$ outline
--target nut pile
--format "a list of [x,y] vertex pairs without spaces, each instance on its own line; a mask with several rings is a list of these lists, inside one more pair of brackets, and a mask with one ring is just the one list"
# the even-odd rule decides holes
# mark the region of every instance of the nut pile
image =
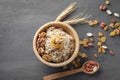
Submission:
[[50,55],[45,54],[45,44],[46,32],[42,32],[38,34],[38,37],[36,42],[37,50],[40,56],[45,60],[49,62],[53,59],[52,58]]
[[86,63],[85,66],[86,71],[91,72],[96,72],[98,69],[98,64],[97,66],[96,62],[92,61],[90,61]]

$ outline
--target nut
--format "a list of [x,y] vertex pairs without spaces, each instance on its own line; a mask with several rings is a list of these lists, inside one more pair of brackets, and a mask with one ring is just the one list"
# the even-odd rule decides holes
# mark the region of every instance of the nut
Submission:
[[82,53],[81,56],[83,58],[88,58],[88,56],[84,53]]
[[111,32],[110,32],[109,36],[111,36],[111,37],[115,36],[115,32],[113,31]]
[[45,54],[44,53],[44,48],[40,47],[39,49],[38,47],[38,53],[41,55]]
[[92,37],[90,37],[89,40],[89,42],[94,42],[94,38]]
[[95,25],[99,24],[98,23],[98,20],[94,20],[93,23]]
[[108,52],[112,55],[115,55],[115,53],[111,50]]
[[108,26],[105,26],[104,29],[106,32],[108,30]]
[[88,24],[89,26],[93,26],[94,24],[92,21],[88,21]]
[[116,22],[118,23],[115,23],[115,26],[116,28],[120,26],[120,23]]
[[106,26],[105,22],[101,22],[100,25],[101,28],[104,28]]
[[97,45],[97,46],[101,46],[102,44],[102,42],[98,42]]
[[42,57],[43,59],[49,62],[53,61],[52,60],[52,57],[50,55],[44,54]]
[[96,58],[98,58],[98,55],[95,53],[92,55]]
[[109,5],[111,3],[109,2],[111,1],[107,0],[105,2],[106,5]]
[[102,43],[106,42],[107,38],[105,37],[101,37],[101,42],[104,42]]
[[109,26],[111,28],[115,28],[114,23],[110,23]]
[[101,32],[99,32],[98,35],[100,37],[104,36],[105,35]]
[[94,44],[89,42],[88,45],[89,47],[93,47],[94,45]]
[[111,20],[112,23],[116,23],[116,21],[113,17]]

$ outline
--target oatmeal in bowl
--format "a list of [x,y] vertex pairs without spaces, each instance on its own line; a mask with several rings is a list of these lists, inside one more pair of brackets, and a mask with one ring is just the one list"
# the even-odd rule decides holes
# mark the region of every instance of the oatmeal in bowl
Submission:
[[65,23],[61,22],[51,22],[49,23],[44,25],[39,28],[34,37],[33,43],[33,47],[35,54],[40,61],[49,66],[56,67],[60,67],[68,64],[75,59],[79,50],[79,38],[75,30],[69,25]]

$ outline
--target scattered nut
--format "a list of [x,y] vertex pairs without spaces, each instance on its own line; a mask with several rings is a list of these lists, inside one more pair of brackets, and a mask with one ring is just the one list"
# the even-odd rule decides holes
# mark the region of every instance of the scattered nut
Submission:
[[104,42],[102,43],[106,42],[107,38],[105,37],[101,37],[101,42]]
[[81,56],[83,58],[88,58],[88,56],[84,53],[82,53]]
[[115,28],[114,23],[110,23],[109,26],[111,28]]
[[94,24],[92,21],[88,21],[88,24],[89,26],[93,26]]
[[107,6],[101,5],[100,4],[99,8],[101,11],[105,11],[107,8]]
[[95,53],[92,55],[96,58],[98,58],[98,55]]
[[98,20],[94,20],[93,23],[95,25],[99,24],[98,23]]
[[106,10],[106,12],[108,15],[112,15],[112,12],[110,10]]
[[92,43],[88,43],[89,48],[90,47],[93,47],[95,45]]
[[109,2],[111,1],[107,0],[105,2],[106,5],[109,5],[111,3]]
[[106,26],[105,22],[101,22],[100,25],[101,28],[104,28]]
[[89,42],[94,42],[94,41],[93,37],[90,37],[89,40]]
[[120,16],[118,13],[114,13],[114,16],[119,18]]
[[104,45],[103,44],[102,48],[107,49],[108,47]]
[[99,32],[98,35],[99,37],[103,37],[105,35],[101,32]]
[[112,23],[116,23],[116,21],[113,17],[111,20]]
[[98,42],[97,45],[97,46],[101,46],[102,44],[102,42]]
[[115,36],[115,32],[113,31],[111,32],[110,32],[109,36],[111,36],[111,37]]
[[108,52],[112,55],[115,55],[115,53],[111,50]]
[[118,23],[115,23],[115,26],[116,28],[120,26],[120,23],[116,22]]
[[92,37],[93,35],[93,34],[89,32],[86,34],[88,37]]
[[104,29],[106,32],[108,30],[108,26],[105,26]]

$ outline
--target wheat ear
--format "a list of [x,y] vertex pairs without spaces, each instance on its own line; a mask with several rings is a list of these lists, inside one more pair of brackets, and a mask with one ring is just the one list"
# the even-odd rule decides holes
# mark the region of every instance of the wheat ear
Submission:
[[61,21],[62,20],[68,15],[76,9],[77,7],[76,8],[77,3],[76,2],[72,2],[64,11],[62,11],[56,19],[56,21]]

